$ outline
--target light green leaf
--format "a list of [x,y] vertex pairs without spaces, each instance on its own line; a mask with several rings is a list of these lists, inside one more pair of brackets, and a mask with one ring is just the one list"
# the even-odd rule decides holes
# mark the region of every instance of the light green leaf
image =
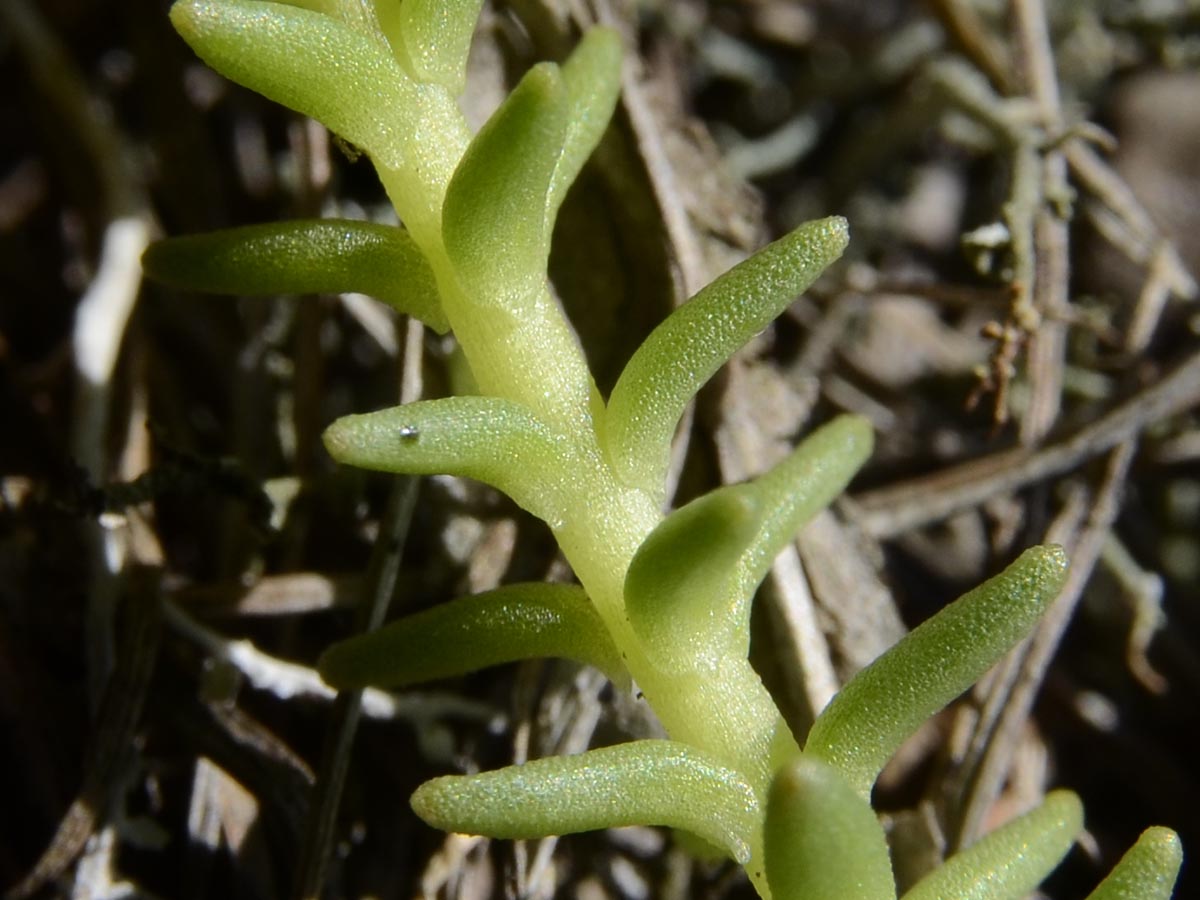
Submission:
[[556,214],[569,188],[601,139],[611,118],[620,94],[620,74],[622,51],[620,36],[611,29],[599,27],[588,31],[563,66],[562,75],[567,89],[570,108],[569,122],[563,152],[555,169],[546,214],[547,227],[552,228]]
[[443,205],[443,240],[455,277],[453,290],[442,292],[446,311],[482,392],[521,401],[549,422],[579,440],[591,440],[594,420],[602,406],[577,340],[548,289],[546,270],[551,238],[546,216],[552,179],[561,154],[572,110],[559,68],[549,63],[532,68],[472,141],[454,175]]
[[956,854],[920,881],[904,895],[903,900],[1019,900],[1029,894],[1054,869],[1069,850],[1082,829],[1082,807],[1077,796],[1069,791],[1054,791],[1048,795],[1041,806],[992,832],[970,847]]
[[804,439],[789,456],[766,473],[734,488],[753,500],[760,512],[760,525],[752,541],[746,546],[742,558],[740,592],[748,596],[757,588],[778,555],[808,521],[841,494],[872,452],[874,438],[870,423],[860,416],[842,415],[816,430]]
[[419,80],[441,84],[453,97],[461,94],[465,86],[467,59],[476,22],[484,0],[404,0],[379,4],[381,19],[386,14],[396,16],[395,28],[386,28],[394,43],[397,31],[415,75]]
[[749,858],[752,839],[760,823],[761,810],[749,783],[709,755],[684,744],[661,740],[643,740],[564,757],[551,757],[478,775],[441,777],[424,784],[412,795],[412,805],[418,816],[436,829],[501,838],[528,839],[629,825],[663,825],[691,831],[744,864]]
[[809,734],[805,749],[836,766],[863,797],[868,797],[879,772],[898,747],[920,724],[972,685],[1010,648],[1026,636],[1062,587],[1068,563],[1061,547],[1043,546],[1027,550],[1010,567],[931,617],[847,683],[818,717]]
[[543,291],[550,238],[544,217],[552,178],[563,148],[570,111],[569,98],[558,67],[547,62],[531,68],[470,144],[449,185],[443,208],[443,231],[446,248],[464,285],[482,303],[505,307],[513,317],[520,317],[535,295]]
[[338,462],[374,470],[408,474],[449,474],[475,478],[501,490],[526,509],[556,528],[563,516],[562,498],[567,492],[559,481],[570,476],[572,451],[568,441],[556,433],[520,403],[497,398],[464,396],[412,403],[371,413],[342,417],[329,426],[322,437],[328,451]]
[[1143,832],[1135,844],[1124,855],[1104,881],[1088,896],[1087,900],[1170,900],[1183,860],[1183,850],[1179,837],[1171,828],[1153,827]]
[[151,278],[180,288],[223,294],[335,293],[353,291],[372,295],[444,333],[449,327],[440,305],[433,274],[424,257],[404,229],[349,220],[323,219],[248,226],[160,241],[151,246],[143,256],[143,269]]
[[345,22],[347,10],[344,0],[274,0],[284,5],[310,10]]
[[608,410],[608,446],[614,467],[624,482],[662,498],[672,435],[689,401],[735,351],[768,325],[841,254],[849,239],[845,219],[834,217],[808,223],[762,249],[708,285],[664,320],[633,355],[611,393]]
[[366,35],[375,34],[377,27],[370,7],[359,0],[275,0],[286,5],[313,11],[335,18],[357,31]]
[[642,543],[627,572],[624,594],[630,619],[661,667],[689,671],[732,655],[745,659],[748,652],[750,604],[754,591],[777,555],[808,519],[839,495],[872,450],[873,436],[869,423],[860,417],[842,416],[814,432],[776,468],[749,482],[717,489],[670,514]]
[[629,680],[618,651],[582,588],[575,585],[532,583],[505,586],[492,591],[458,599],[391,622],[378,630],[334,644],[321,656],[318,667],[325,681],[337,688],[387,687],[397,688],[431,680],[469,673],[500,664],[541,657],[565,658],[597,667],[616,683],[628,686]]
[[730,602],[737,580],[739,557],[759,526],[759,512],[751,498],[731,487],[711,492],[673,512],[646,538],[634,557],[626,576],[624,590],[626,609],[632,625],[659,666],[670,671],[690,671],[697,668],[710,668],[720,659],[748,643],[748,620],[739,607],[730,609]]
[[896,893],[886,838],[873,809],[832,767],[804,753],[777,773],[772,785],[766,811],[764,860],[771,894],[780,900],[894,900]]
[[[414,83],[380,40],[322,13],[286,5],[255,0],[181,0],[170,9],[174,27],[205,62],[230,79],[321,122],[338,135],[368,153],[378,165],[421,173],[425,190],[440,197],[467,139],[465,124],[453,98],[441,87]],[[436,218],[438,210],[425,209],[424,214]],[[430,201],[427,195],[419,200],[426,206]]]

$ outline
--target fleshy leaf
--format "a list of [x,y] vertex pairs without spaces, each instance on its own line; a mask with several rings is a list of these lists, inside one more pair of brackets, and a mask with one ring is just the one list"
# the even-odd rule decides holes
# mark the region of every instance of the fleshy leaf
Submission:
[[334,18],[364,34],[370,34],[374,32],[375,23],[371,14],[371,8],[358,0],[273,0],[273,2],[280,2],[286,5],[309,10]]
[[[312,117],[389,169],[405,168],[421,172],[428,185],[445,187],[467,139],[465,124],[453,98],[441,87],[414,83],[381,41],[321,12],[256,0],[179,0],[170,10],[174,27],[204,61],[225,76],[273,100]],[[426,210],[423,214],[436,218],[438,210]]]
[[443,230],[447,250],[468,290],[483,288],[496,299],[498,293],[514,316],[521,314],[521,297],[544,283],[549,241],[544,214],[553,174],[563,147],[570,108],[567,94],[558,66],[543,62],[530,69],[473,140],[451,180],[443,208]]
[[660,666],[677,671],[711,667],[741,644],[748,643],[747,623],[738,611],[729,609],[730,596],[736,585],[738,560],[759,525],[758,511],[752,499],[732,488],[723,488],[704,495],[670,514],[645,540],[634,557],[626,576],[624,591],[627,612],[637,634]]
[[1082,807],[1077,796],[1069,791],[1053,791],[1039,807],[990,833],[971,846],[959,852],[922,879],[904,895],[903,900],[1020,900],[1036,888],[1068,852],[1082,828]]
[[[461,94],[465,86],[467,59],[476,22],[483,4],[482,0],[403,0],[403,3],[379,3],[381,17],[387,9],[397,18],[396,27],[416,78],[442,85],[453,97]],[[387,28],[390,39],[396,39]]]
[[572,109],[559,67],[545,62],[530,69],[469,145],[448,189],[443,207],[443,240],[461,290],[444,296],[447,313],[483,392],[522,401],[552,423],[575,435],[590,434],[598,398],[577,340],[548,290],[546,271],[551,237],[546,218],[552,180],[562,151]]
[[765,866],[773,897],[812,900],[894,900],[896,894],[886,837],[871,806],[832,767],[804,753],[778,773],[772,783],[765,820]]
[[570,444],[519,403],[499,398],[460,396],[409,404],[365,414],[342,417],[329,426],[322,437],[328,451],[338,462],[374,470],[408,474],[449,474],[470,477],[500,489],[527,510],[556,527],[562,518],[561,491],[554,480],[570,473]]
[[611,393],[607,419],[608,449],[619,476],[629,484],[662,498],[672,435],[689,401],[734,352],[777,317],[844,249],[848,240],[847,222],[839,216],[810,222],[765,247],[705,287],[660,324],[633,355]]
[[337,688],[385,687],[398,688],[425,681],[469,673],[494,665],[540,657],[566,658],[595,666],[616,682],[629,684],[619,653],[582,588],[575,585],[534,583],[512,585],[445,603],[389,623],[378,630],[337,643],[323,654],[318,665],[323,679]]
[[1011,647],[1026,636],[1060,590],[1068,568],[1064,551],[1055,545],[1028,549],[1004,571],[968,593],[927,620],[848,682],[818,717],[809,734],[805,749],[833,764],[865,798],[869,793],[882,767],[900,745],[920,724],[972,685]]
[[1170,900],[1183,859],[1182,845],[1177,834],[1169,828],[1153,827],[1143,832],[1135,844],[1130,848],[1100,885],[1088,896],[1087,900]]
[[762,815],[753,790],[741,776],[707,754],[682,743],[662,740],[642,740],[565,757],[552,757],[477,775],[440,777],[424,784],[412,795],[413,810],[431,826],[448,831],[513,839],[528,839],[629,825],[663,825],[691,831],[742,863],[748,862],[752,840]]
[[842,416],[811,434],[782,462],[764,475],[745,483],[714,490],[670,514],[645,540],[630,565],[625,584],[626,607],[633,625],[662,666],[690,670],[733,654],[743,658],[748,654],[750,602],[755,589],[780,551],[812,516],[839,495],[870,453],[873,437],[869,423],[860,417]]
[[161,282],[186,289],[224,294],[333,293],[352,291],[369,294],[422,321],[442,334],[448,329],[431,268],[406,232],[400,228],[350,220],[320,219],[247,226],[198,235],[166,239],[151,246],[143,256],[143,267],[149,276]]
[[562,76],[567,89],[570,108],[570,116],[563,152],[555,169],[546,214],[547,227],[552,228],[555,216],[568,190],[606,130],[620,93],[621,41],[616,31],[598,26],[588,31],[562,67]]
[[843,415],[820,427],[804,439],[789,456],[766,473],[733,488],[753,499],[760,511],[760,524],[756,534],[743,552],[741,592],[749,596],[763,579],[777,556],[807,522],[839,496],[870,455],[875,441],[870,423],[861,416]]

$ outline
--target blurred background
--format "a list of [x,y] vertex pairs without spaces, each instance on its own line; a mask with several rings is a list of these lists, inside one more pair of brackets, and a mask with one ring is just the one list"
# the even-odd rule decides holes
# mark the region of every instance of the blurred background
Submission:
[[[1060,785],[1080,792],[1089,834],[1043,889],[1052,898],[1084,897],[1147,825],[1169,825],[1199,849],[1200,552],[1200,8],[1194,1],[866,0],[499,0],[484,9],[462,108],[476,127],[533,61],[565,58],[581,30],[597,20],[619,27],[628,47],[623,99],[604,143],[571,193],[557,227],[550,274],[605,392],[634,348],[671,308],[766,240],[810,217],[846,214],[853,233],[848,255],[706,389],[678,439],[676,501],[763,470],[813,424],[850,410],[875,424],[879,449],[845,500],[806,529],[764,587],[755,614],[754,660],[799,733],[827,693],[916,624],[1037,542],[1064,543],[1075,565],[1068,589],[1037,635],[977,690],[930,723],[900,754],[877,787],[902,884]],[[489,488],[444,476],[407,482],[333,466],[319,433],[336,416],[452,392],[462,373],[453,345],[361,295],[250,298],[188,295],[142,280],[138,259],[150,240],[241,224],[322,215],[395,222],[368,160],[320,127],[216,76],[175,35],[159,0],[4,0],[0,10],[0,540],[0,887],[14,897],[752,897],[735,866],[694,861],[667,832],[639,828],[518,844],[434,833],[411,815],[406,798],[423,779],[657,733],[651,714],[593,673],[554,660],[513,666],[401,694],[336,699],[311,668],[324,646],[351,633],[390,559],[398,564],[392,616],[510,581],[570,578],[547,529]],[[797,645],[822,646],[820,672],[797,666]],[[1200,893],[1187,863],[1177,898]],[[374,552],[381,534],[400,550]]]

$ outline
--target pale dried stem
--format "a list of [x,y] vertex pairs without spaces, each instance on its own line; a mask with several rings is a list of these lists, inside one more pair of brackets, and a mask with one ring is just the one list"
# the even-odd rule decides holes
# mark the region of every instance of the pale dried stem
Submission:
[[[1019,440],[1025,446],[1038,446],[1055,423],[1060,411],[1067,328],[1063,321],[1068,304],[1069,259],[1069,237],[1066,219],[1051,207],[1054,193],[1064,203],[1067,190],[1065,161],[1058,149],[1049,149],[1039,154],[1039,199],[1030,213],[1032,245],[1029,249],[1034,277],[1029,286],[1032,303],[1038,314],[1038,324],[1029,330],[1031,347],[1026,361],[1031,391],[1030,401],[1021,416]],[[1040,0],[1013,0],[1014,33],[1025,88],[1037,107],[1042,131],[1050,135],[1061,131],[1063,123],[1059,89],[1044,5]]]
[[1074,177],[1083,189],[1093,196],[1110,215],[1093,219],[1109,240],[1137,264],[1148,264],[1160,247],[1164,247],[1164,266],[1172,293],[1183,299],[1194,299],[1200,291],[1195,279],[1182,262],[1177,251],[1155,226],[1151,217],[1124,180],[1085,140],[1071,137],[1063,146],[1063,151]]
[[1156,422],[1200,404],[1200,353],[1188,357],[1182,364],[1156,384],[1145,389],[1092,424],[1059,441],[1038,450],[1016,448],[945,468],[932,474],[857,495],[851,499],[858,523],[868,535],[880,539],[895,537],[911,529],[930,524],[995,497],[1009,493],[1063,473],[1137,435]]

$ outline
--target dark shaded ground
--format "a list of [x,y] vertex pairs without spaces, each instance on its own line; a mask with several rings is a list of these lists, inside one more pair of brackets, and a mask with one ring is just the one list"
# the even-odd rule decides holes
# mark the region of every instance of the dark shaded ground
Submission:
[[[680,497],[757,470],[810,423],[848,409],[872,418],[881,446],[842,508],[806,533],[797,546],[837,674],[844,678],[915,623],[1037,541],[1065,543],[1076,566],[1060,642],[1052,625],[1018,667],[1040,691],[1001,697],[1006,714],[980,759],[965,750],[979,704],[963,703],[919,735],[879,788],[881,809],[926,809],[952,844],[1060,784],[1082,793],[1092,840],[1047,885],[1052,897],[1082,897],[1146,825],[1168,824],[1200,848],[1198,753],[1200,530],[1200,327],[1193,276],[1200,268],[1200,15],[1187,2],[1051,4],[1046,36],[1041,2],[699,2],[641,4],[636,29],[627,9],[615,10],[640,54],[615,128],[563,211],[552,270],[603,386],[664,311],[770,234],[816,214],[846,213],[855,235],[849,256],[705,393],[692,429]],[[448,390],[450,347],[352,299],[187,297],[139,281],[139,237],[305,215],[387,215],[368,162],[352,162],[322,131],[210,74],[172,33],[160,3],[5,0],[0,31],[0,423],[0,883],[54,896],[271,897],[293,893],[306,863],[329,852],[328,896],[749,896],[732,871],[694,864],[657,831],[584,835],[540,847],[444,837],[411,816],[406,796],[428,776],[644,734],[651,724],[593,675],[552,663],[507,668],[367,705],[332,839],[313,839],[314,788],[339,713],[305,667],[351,626],[375,536],[388,526],[389,479],[335,468],[320,449],[319,431],[336,416],[395,403],[404,356],[430,397]],[[548,533],[495,493],[448,478],[418,485],[395,610],[410,610],[501,582],[563,575]],[[481,109],[501,79],[571,46],[573,22],[549,0],[518,0],[487,12],[475,56]],[[797,586],[778,577],[766,593],[756,653],[766,680],[804,717],[774,607]],[[919,870],[927,831],[911,813],[895,817],[898,868]],[[112,330],[76,325],[80,299],[90,288]],[[995,245],[987,224],[1003,221],[1014,240]],[[126,329],[112,312],[136,296]],[[1178,898],[1200,893],[1187,868]]]

